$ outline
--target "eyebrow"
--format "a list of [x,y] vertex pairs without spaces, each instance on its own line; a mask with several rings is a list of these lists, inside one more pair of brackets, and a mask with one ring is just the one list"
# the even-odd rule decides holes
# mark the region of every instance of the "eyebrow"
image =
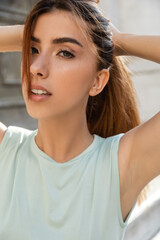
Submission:
[[[57,38],[52,40],[52,44],[58,44],[65,43],[69,42],[77,45],[81,47],[83,47],[83,46],[80,42],[73,38],[65,37],[61,38]],[[33,36],[31,36],[31,41],[33,41],[37,43],[41,43],[40,39],[37,38]]]

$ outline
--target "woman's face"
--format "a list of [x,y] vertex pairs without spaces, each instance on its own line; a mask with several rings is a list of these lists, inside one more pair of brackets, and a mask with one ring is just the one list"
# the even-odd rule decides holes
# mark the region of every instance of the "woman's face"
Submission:
[[[57,10],[53,12],[44,14],[39,17],[37,21],[32,35],[30,59],[31,89],[29,97],[28,97],[25,85],[22,86],[24,98],[26,103],[27,110],[30,116],[37,119],[46,118],[55,118],[60,116],[64,117],[66,114],[77,113],[80,111],[85,113],[85,110],[89,95],[89,92],[94,82],[97,66],[96,61],[96,57],[90,47],[92,43],[86,38],[86,36],[75,21],[75,17],[69,12]],[[50,93],[49,95],[44,92],[36,90],[45,90]],[[36,95],[40,93],[44,95]],[[78,19],[79,23],[82,20]]]

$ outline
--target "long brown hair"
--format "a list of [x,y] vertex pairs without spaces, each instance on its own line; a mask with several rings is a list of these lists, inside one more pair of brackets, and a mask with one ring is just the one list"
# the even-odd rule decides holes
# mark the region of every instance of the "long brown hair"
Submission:
[[[109,69],[110,73],[110,78],[108,82],[101,93],[93,97],[89,95],[88,103],[86,107],[86,113],[88,128],[91,134],[96,134],[102,137],[106,138],[120,133],[124,133],[135,127],[141,123],[136,101],[136,92],[132,82],[124,64],[120,57],[114,56],[114,48],[112,40],[112,36],[107,19],[103,15],[97,5],[93,0],[41,0],[32,9],[26,20],[24,32],[23,47],[23,54],[22,58],[23,68],[22,80],[29,86],[30,82],[30,64],[29,60],[30,44],[31,37],[36,21],[40,15],[51,12],[57,9],[59,9],[71,12],[87,24],[88,28],[86,33],[90,38],[96,47],[97,51],[97,70],[105,69]],[[140,194],[139,201],[142,196],[142,194]]]

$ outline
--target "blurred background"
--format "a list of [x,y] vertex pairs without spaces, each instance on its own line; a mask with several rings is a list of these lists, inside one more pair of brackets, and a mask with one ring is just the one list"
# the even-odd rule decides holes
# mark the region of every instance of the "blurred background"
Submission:
[[[13,125],[27,128],[31,130],[37,128],[37,121],[29,117],[26,111],[25,106],[21,92],[21,77],[20,73],[21,53],[0,53],[0,120],[8,126]],[[138,34],[160,35],[160,1],[158,0],[109,0],[101,0],[100,7],[107,18],[109,18],[116,27],[123,32]],[[128,66],[132,73],[131,75],[137,94],[137,102],[142,122],[146,121],[160,111],[160,65],[152,62],[134,57],[129,57],[128,62]],[[133,212],[125,239],[126,240],[160,240],[160,178],[158,177],[150,183],[150,191],[146,200],[141,207],[137,207]],[[23,24],[28,12],[36,1],[34,0],[0,0],[0,25]]]

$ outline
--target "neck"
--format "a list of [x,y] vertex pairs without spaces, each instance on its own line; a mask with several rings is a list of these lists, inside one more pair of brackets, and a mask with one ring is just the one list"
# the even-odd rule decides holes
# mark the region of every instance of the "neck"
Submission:
[[89,132],[86,119],[76,119],[74,118],[70,119],[62,118],[61,120],[59,119],[55,120],[51,119],[44,119],[39,120],[38,125],[38,130],[36,138],[35,138],[37,146],[44,152],[56,161],[59,162],[63,163],[68,161],[80,154],[83,151],[92,143],[93,139],[93,137]]

